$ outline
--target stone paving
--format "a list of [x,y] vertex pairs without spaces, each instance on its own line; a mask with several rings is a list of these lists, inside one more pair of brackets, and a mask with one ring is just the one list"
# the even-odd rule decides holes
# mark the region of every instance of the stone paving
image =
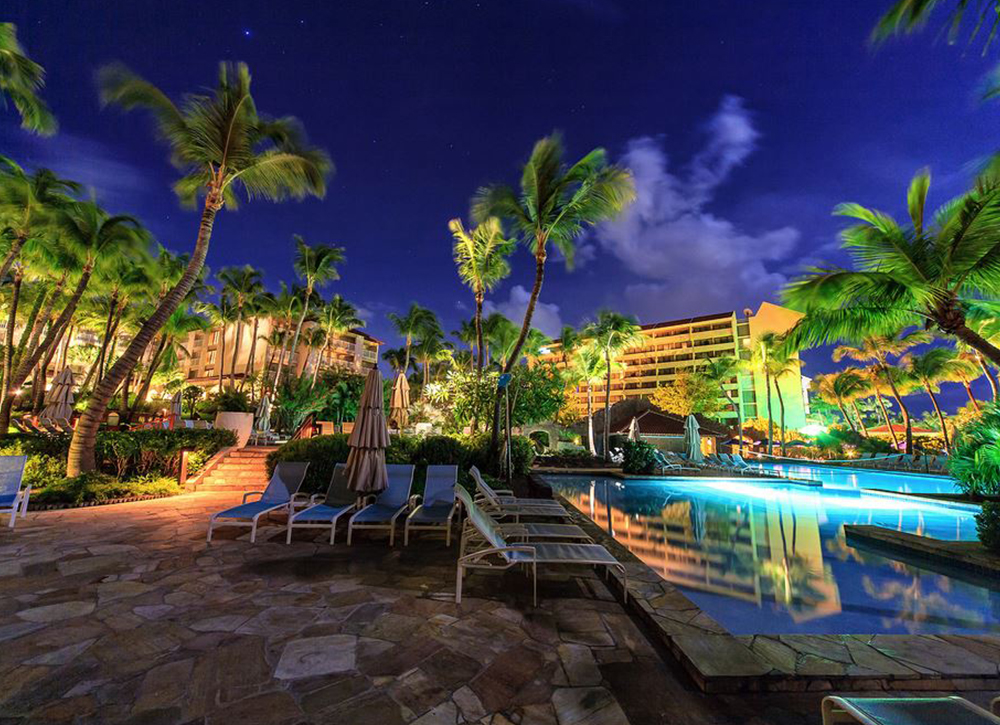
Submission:
[[[609,725],[675,723],[794,723],[819,721],[819,696],[813,693],[770,695],[703,695],[649,640],[593,571],[540,572],[540,607],[531,608],[529,580],[517,572],[470,575],[462,607],[453,604],[455,551],[432,535],[419,535],[409,548],[388,549],[385,538],[363,534],[353,547],[326,545],[322,531],[303,532],[286,547],[283,527],[264,528],[253,546],[239,529],[222,529],[211,546],[203,541],[208,513],[235,502],[233,494],[201,493],[131,504],[32,514],[14,530],[0,529],[0,723],[241,723],[319,723],[368,724]],[[988,696],[974,693],[971,699],[983,703]]]

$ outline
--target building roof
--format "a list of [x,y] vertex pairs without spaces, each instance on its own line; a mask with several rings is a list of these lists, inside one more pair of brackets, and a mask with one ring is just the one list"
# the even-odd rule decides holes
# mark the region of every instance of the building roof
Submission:
[[[913,425],[912,430],[913,435],[933,436],[940,435],[940,431],[914,426]],[[889,430],[885,424],[867,429],[870,434],[883,435],[889,435]],[[892,428],[893,432],[899,435],[905,435],[906,431],[905,425],[893,423]]]
[[664,327],[670,327],[719,319],[728,319],[735,315],[734,311],[718,313],[658,322],[640,325],[641,330],[646,330]]
[[[651,436],[683,436],[685,431],[685,417],[650,409],[635,415],[640,435]],[[699,414],[695,414],[699,424],[700,435],[709,437],[728,438],[731,433],[724,427]],[[622,424],[613,425],[611,432],[618,434],[627,434],[631,423],[631,417]]]
[[355,334],[368,340],[376,343],[380,345],[385,344],[384,342],[364,331],[360,329],[356,328],[349,329],[349,331]]

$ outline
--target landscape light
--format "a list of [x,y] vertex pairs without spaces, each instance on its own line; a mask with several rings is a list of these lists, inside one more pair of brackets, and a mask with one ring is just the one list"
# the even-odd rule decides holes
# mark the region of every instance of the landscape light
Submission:
[[808,436],[816,436],[827,432],[827,427],[817,423],[810,423],[799,429],[799,432]]

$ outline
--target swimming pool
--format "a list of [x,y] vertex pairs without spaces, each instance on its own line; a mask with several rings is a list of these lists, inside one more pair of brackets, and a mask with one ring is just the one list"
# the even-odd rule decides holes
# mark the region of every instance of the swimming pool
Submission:
[[910,493],[951,493],[957,491],[954,479],[946,476],[876,470],[859,468],[803,464],[791,462],[766,462],[758,463],[750,462],[751,465],[758,465],[763,469],[788,478],[806,479],[821,482],[824,486],[857,490],[865,488]]
[[734,634],[826,633],[831,634],[1000,632],[1000,592],[848,547],[843,532],[843,524],[873,524],[950,540],[975,540],[974,507],[947,505],[838,488],[813,487],[756,479],[694,479],[622,480],[610,477],[546,475],[543,480],[663,577],[676,585],[696,604]]

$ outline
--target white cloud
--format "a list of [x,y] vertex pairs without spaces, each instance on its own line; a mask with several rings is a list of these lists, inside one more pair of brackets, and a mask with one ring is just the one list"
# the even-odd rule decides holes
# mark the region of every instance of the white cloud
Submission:
[[[519,326],[522,321],[530,296],[529,290],[519,284],[510,289],[508,300],[497,303],[491,300],[487,300],[484,305],[484,314],[499,312]],[[538,301],[535,307],[531,325],[549,337],[558,337],[563,326],[559,306],[555,304]]]
[[626,286],[625,296],[634,311],[647,321],[752,306],[772,295],[787,278],[777,269],[792,252],[800,236],[798,230],[789,226],[754,233],[741,230],[735,223],[705,210],[715,197],[716,190],[753,151],[759,136],[741,99],[728,95],[705,127],[708,139],[703,149],[695,155],[684,175],[672,171],[660,141],[649,136],[632,139],[622,160],[634,173],[638,198],[617,220],[598,226],[595,236],[603,249],[618,258],[628,270],[646,280]]

